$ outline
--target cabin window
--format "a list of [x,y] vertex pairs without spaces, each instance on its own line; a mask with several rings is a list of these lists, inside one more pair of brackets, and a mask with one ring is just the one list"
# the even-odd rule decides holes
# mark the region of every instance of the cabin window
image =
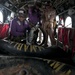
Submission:
[[9,14],[7,18],[8,20],[9,22],[10,20],[10,16]]
[[63,27],[64,25],[64,20],[62,18],[61,23]]
[[56,18],[57,26],[59,21],[59,16],[57,14]]
[[11,13],[11,17],[14,18],[14,14],[16,13],[12,12]]
[[67,17],[65,21],[65,27],[70,28],[72,28],[72,21],[71,17]]
[[1,10],[0,12],[0,24],[4,23],[3,22],[3,14]]

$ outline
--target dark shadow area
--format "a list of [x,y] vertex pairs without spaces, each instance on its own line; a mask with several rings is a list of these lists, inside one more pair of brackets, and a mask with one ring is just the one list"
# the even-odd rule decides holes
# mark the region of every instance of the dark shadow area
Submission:
[[[15,47],[13,46],[15,45],[11,44],[7,41],[0,40],[0,53],[1,55],[14,56],[24,56],[33,57],[37,57],[46,59],[50,59],[55,60],[66,63],[67,64],[75,66],[74,62],[73,61],[70,53],[66,52],[62,49],[61,48],[56,46],[52,46],[47,48],[39,46],[35,46],[37,47],[34,49],[32,49],[32,52],[30,47],[32,46],[29,46],[25,45],[27,49],[26,51],[23,49],[19,50]],[[35,47],[34,45],[33,47]]]

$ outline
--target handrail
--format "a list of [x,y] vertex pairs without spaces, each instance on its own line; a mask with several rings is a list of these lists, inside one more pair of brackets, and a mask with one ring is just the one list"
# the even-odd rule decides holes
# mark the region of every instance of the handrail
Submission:
[[[69,9],[64,11],[61,13],[57,15],[59,15],[63,14],[69,10]],[[75,6],[73,6],[72,9],[75,8]]]

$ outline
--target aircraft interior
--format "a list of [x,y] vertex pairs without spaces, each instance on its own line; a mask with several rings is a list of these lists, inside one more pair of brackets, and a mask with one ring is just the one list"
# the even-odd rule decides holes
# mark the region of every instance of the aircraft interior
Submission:
[[[0,75],[75,75],[75,0],[0,0]],[[32,17],[33,21],[34,22],[31,22],[30,15],[31,14],[30,9],[32,9],[32,16],[33,16],[37,14],[39,15],[37,16],[40,20],[36,22],[36,17],[34,20]],[[19,34],[16,32],[14,31],[20,31],[18,30],[23,29],[24,33],[22,37],[20,35],[18,39],[18,36]],[[24,23],[26,24],[25,26],[27,26],[25,30],[24,25]],[[19,21],[23,19],[25,20],[23,21]],[[20,24],[23,24],[23,27],[21,27],[22,25]],[[52,8],[52,9],[49,8],[53,7]],[[22,12],[25,11],[25,13]],[[19,25],[19,27],[16,26]],[[21,32],[20,34],[22,35]],[[51,17],[51,21],[50,19]],[[46,46],[45,44],[46,42]],[[22,33],[22,30],[21,31]]]

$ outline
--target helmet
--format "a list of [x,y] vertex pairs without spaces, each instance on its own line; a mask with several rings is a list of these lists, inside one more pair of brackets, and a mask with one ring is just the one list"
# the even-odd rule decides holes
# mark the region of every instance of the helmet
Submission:
[[26,17],[26,13],[25,10],[21,9],[19,9],[18,12],[18,17]]
[[41,2],[35,2],[34,6],[40,8],[41,8],[42,5]]
[[46,1],[48,2],[45,2],[45,6],[50,6],[51,8],[52,5],[50,1]]

